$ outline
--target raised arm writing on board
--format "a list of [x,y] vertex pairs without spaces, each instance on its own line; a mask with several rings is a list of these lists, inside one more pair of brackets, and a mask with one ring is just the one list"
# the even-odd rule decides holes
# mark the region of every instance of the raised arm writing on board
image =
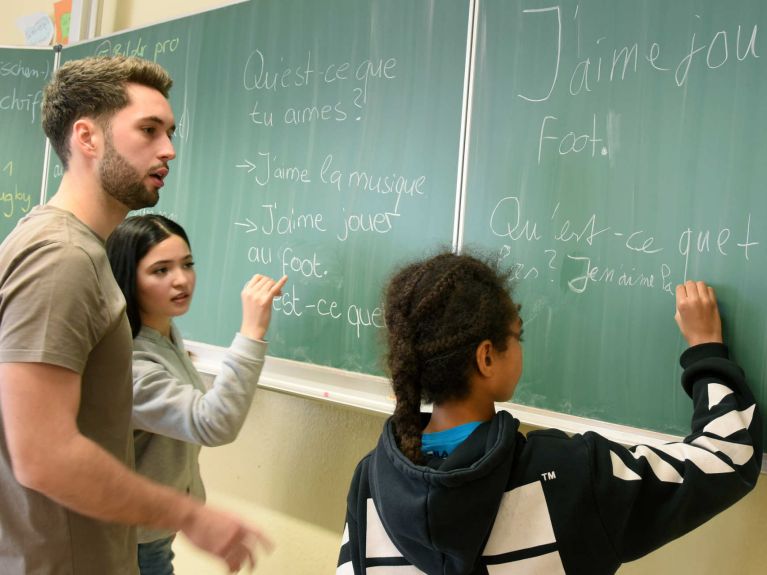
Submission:
[[633,560],[690,531],[737,501],[755,486],[759,474],[762,455],[762,418],[742,369],[730,359],[727,347],[722,343],[721,324],[714,289],[702,282],[688,281],[676,288],[676,319],[680,330],[690,346],[679,359],[683,369],[682,386],[692,400],[693,410],[690,432],[683,441],[658,445],[637,445],[627,448],[593,433],[585,434],[597,480],[594,495],[618,562]]
[[281,293],[282,288],[289,279],[286,275],[276,281],[267,276],[255,274],[244,287],[241,294],[243,313],[242,324],[240,330],[241,334],[252,339],[262,340],[268,329],[271,317],[273,299]]

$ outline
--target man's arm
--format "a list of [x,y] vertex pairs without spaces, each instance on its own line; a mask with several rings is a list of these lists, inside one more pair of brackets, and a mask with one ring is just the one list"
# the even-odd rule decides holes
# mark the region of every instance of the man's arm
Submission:
[[172,489],[153,482],[131,471],[99,446],[79,432],[76,421],[80,400],[81,378],[77,373],[61,367],[37,363],[0,363],[0,404],[8,447],[15,476],[23,486],[39,492],[60,504],[81,514],[105,521],[181,531],[197,546],[224,559],[232,570],[236,570],[253,558],[255,543],[270,544],[262,534],[233,516],[212,510]]

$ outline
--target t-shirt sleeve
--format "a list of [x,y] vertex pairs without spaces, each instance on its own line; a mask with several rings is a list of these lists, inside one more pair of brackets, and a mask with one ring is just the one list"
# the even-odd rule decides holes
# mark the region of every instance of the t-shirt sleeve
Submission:
[[7,273],[0,289],[0,362],[45,363],[63,367],[82,374],[90,352],[104,334],[107,324],[107,312],[95,266],[87,253],[77,246],[56,242],[44,245],[17,259]]

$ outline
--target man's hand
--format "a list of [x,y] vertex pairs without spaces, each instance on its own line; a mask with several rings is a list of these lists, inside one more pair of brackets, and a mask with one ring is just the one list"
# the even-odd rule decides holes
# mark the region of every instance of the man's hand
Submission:
[[194,545],[219,557],[226,562],[230,572],[235,573],[245,567],[252,569],[256,565],[257,548],[260,544],[268,553],[273,549],[273,544],[259,529],[246,524],[236,516],[210,508],[206,506],[199,505],[189,517],[181,531]]
[[272,544],[262,533],[232,515],[204,507],[201,503],[170,488],[153,482],[133,472],[94,442],[80,434],[76,421],[80,398],[81,380],[79,374],[58,366],[32,363],[0,363],[0,407],[14,474],[21,485],[39,492],[62,505],[82,514],[105,521],[181,531],[197,546],[222,558],[233,572],[255,563],[257,544],[271,551]]

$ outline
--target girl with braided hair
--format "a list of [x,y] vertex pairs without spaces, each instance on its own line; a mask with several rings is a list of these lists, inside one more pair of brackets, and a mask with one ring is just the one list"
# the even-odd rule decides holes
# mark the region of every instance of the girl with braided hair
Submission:
[[[695,401],[691,434],[682,442],[656,446],[639,445],[628,448],[592,432],[571,437],[556,429],[519,433],[519,421],[506,411],[495,412],[495,403],[510,400],[522,372],[522,321],[504,275],[493,265],[472,256],[444,253],[406,266],[391,279],[385,297],[388,350],[387,362],[396,399],[394,415],[387,421],[377,447],[358,464],[352,481],[337,575],[364,574],[484,575],[489,574],[613,574],[623,562],[631,561],[688,532],[741,498],[755,486],[761,464],[761,418],[741,369],[730,358],[722,342],[721,323],[713,288],[691,280],[676,288],[676,321],[690,347],[681,355],[683,388]],[[421,413],[421,403],[432,403],[432,414]]]

